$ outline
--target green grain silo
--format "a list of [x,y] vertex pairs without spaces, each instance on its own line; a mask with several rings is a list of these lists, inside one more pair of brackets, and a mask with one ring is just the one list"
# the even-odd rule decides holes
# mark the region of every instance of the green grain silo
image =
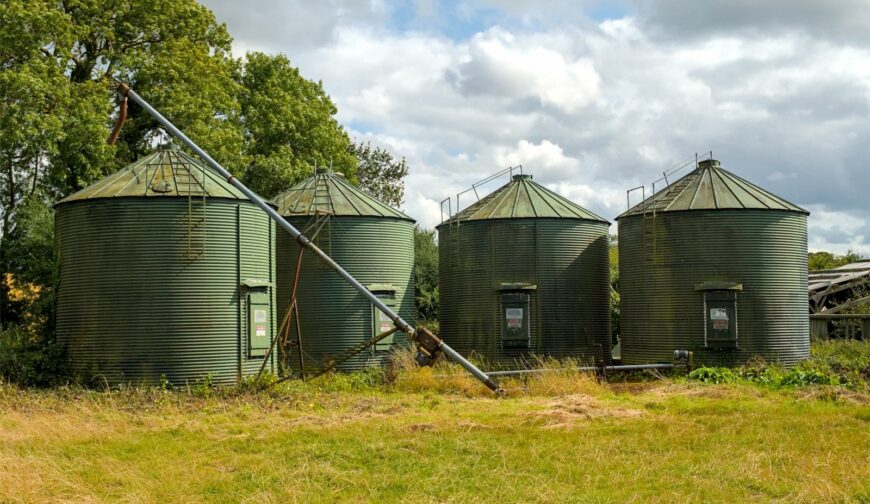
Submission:
[[530,356],[577,357],[589,362],[610,362],[610,299],[608,237],[609,222],[532,181],[531,175],[515,175],[508,183],[438,226],[439,248],[440,332],[443,339],[460,353],[476,355],[491,363],[509,367]]
[[621,340],[622,360],[628,364],[671,362],[673,350],[692,350],[697,362],[712,365],[740,365],[756,354],[769,361],[790,365],[808,357],[810,344],[807,310],[807,211],[721,168],[717,160],[705,160],[696,169],[618,217],[621,303]]
[[[163,377],[176,385],[194,382],[209,375],[215,383],[232,383],[259,370],[275,334],[274,269],[275,226],[269,217],[211,169],[181,151],[166,148],[147,156],[104,179],[56,203],[56,231],[60,268],[57,302],[57,331],[59,340],[67,345],[74,368],[110,383],[157,384]],[[272,358],[265,369],[272,370]]]
[[[365,286],[397,311],[404,320],[414,321],[414,220],[354,187],[341,174],[318,168],[314,175],[274,198],[280,213]],[[306,374],[322,369],[330,359],[392,327],[392,322],[337,274],[311,253],[304,253],[301,267],[297,293],[303,363]],[[299,248],[298,244],[285,233],[280,233],[277,240],[279,321],[284,320],[289,306]],[[407,343],[407,334],[394,334],[339,365],[338,369],[349,371],[382,364],[392,347]],[[298,345],[290,345],[286,361],[294,372],[300,372]],[[293,322],[288,339],[293,342],[299,339]]]

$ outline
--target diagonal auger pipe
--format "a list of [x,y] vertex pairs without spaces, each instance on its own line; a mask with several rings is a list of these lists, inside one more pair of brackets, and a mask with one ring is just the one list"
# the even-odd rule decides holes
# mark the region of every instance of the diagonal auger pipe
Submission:
[[255,193],[249,189],[147,102],[125,84],[121,83],[118,88],[119,94],[133,100],[174,136],[197,154],[222,176],[261,209],[303,247],[315,254],[352,286],[388,316],[400,330],[414,337],[419,345],[421,338],[432,343],[452,360],[459,364],[494,392],[502,392],[498,384],[486,374],[441,340],[427,331],[422,336],[418,331],[372,293],[327,254],[320,249],[265,202]]

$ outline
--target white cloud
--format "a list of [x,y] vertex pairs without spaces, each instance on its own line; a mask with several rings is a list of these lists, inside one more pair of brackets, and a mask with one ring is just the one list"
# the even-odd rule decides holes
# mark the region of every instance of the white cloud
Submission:
[[573,58],[542,45],[530,45],[526,39],[517,37],[502,29],[496,27],[473,36],[468,44],[468,56],[458,68],[458,83],[461,90],[470,95],[487,95],[501,97],[514,101],[526,98],[535,98],[543,105],[572,113],[592,102],[599,94],[600,77],[595,70],[593,63],[587,58]]
[[[438,202],[507,165],[519,163],[540,182],[610,220],[625,208],[625,189],[650,182],[687,155],[712,149],[727,169],[815,212],[810,218],[810,246],[866,250],[869,239],[866,172],[870,151],[870,52],[863,21],[870,11],[849,0],[827,3],[775,1],[763,6],[748,0],[714,2],[707,8],[686,0],[668,0],[656,5],[639,0],[634,14],[594,24],[571,2],[548,2],[545,7],[522,0],[470,0],[453,9],[462,22],[475,19],[482,5],[504,11],[469,34],[447,36],[443,30],[403,31],[390,27],[390,9],[379,3],[353,2],[346,7],[351,13],[326,14],[327,23],[319,24],[320,7],[296,5],[293,21],[320,27],[300,45],[274,34],[288,12],[278,8],[267,18],[236,9],[227,21],[239,47],[286,51],[307,77],[320,80],[338,105],[340,121],[362,131],[352,131],[407,157],[412,172],[406,182],[406,211],[429,228],[440,220]],[[430,6],[416,14],[419,19],[444,17],[445,13]]]

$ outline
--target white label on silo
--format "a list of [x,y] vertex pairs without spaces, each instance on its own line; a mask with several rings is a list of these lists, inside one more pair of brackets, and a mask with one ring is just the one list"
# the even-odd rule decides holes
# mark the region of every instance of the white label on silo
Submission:
[[506,308],[505,313],[505,317],[507,321],[507,326],[510,328],[518,328],[522,326],[523,312],[523,308]]

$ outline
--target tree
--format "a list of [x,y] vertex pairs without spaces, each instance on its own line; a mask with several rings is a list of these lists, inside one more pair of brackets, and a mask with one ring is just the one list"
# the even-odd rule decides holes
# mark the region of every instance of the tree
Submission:
[[364,143],[352,143],[349,147],[349,152],[358,159],[359,163],[357,174],[359,185],[363,190],[390,205],[397,208],[402,206],[404,197],[404,179],[408,174],[408,168],[404,157],[397,162],[390,152],[379,147],[372,147],[370,142]]
[[[225,25],[217,23],[212,12],[192,0],[6,0],[0,3],[0,201],[0,277],[20,274],[21,264],[13,263],[9,250],[16,247],[19,206],[32,197],[41,197],[44,203],[69,195],[149,152],[167,136],[160,126],[135,103],[130,102],[127,121],[115,146],[105,143],[117,105],[117,81],[128,84],[223,165],[261,194],[271,196],[310,173],[312,164],[331,165],[355,181],[357,158],[350,152],[351,140],[334,118],[337,110],[320,83],[304,79],[286,57],[251,53],[243,60],[231,58],[231,39]],[[0,282],[0,322],[16,318],[9,309],[6,282]]]
[[847,264],[861,260],[862,256],[850,250],[844,255],[839,255],[824,251],[814,252],[808,253],[808,267],[809,271],[829,270]]
[[438,284],[439,268],[438,263],[439,259],[438,246],[435,241],[435,231],[422,229],[415,225],[414,235],[415,241],[415,301],[418,324],[431,327],[438,320],[439,310],[439,293]]
[[[138,0],[132,3],[107,0],[6,0],[0,4],[0,169],[0,189],[3,223],[0,238],[0,266],[3,276],[13,272],[8,251],[12,245],[19,206],[28,198],[38,194],[47,199],[62,197],[85,186],[144,153],[163,134],[156,123],[135,106],[130,107],[129,119],[116,148],[104,144],[116,98],[115,80],[123,80],[135,88],[217,158],[231,166],[239,166],[242,138],[238,123],[236,63],[229,54],[231,40],[224,26],[217,24],[212,13],[192,0]],[[0,320],[8,320],[7,288],[0,288]]]
[[351,143],[345,131],[335,118],[337,109],[323,88],[322,83],[305,79],[286,56],[253,52],[247,54],[239,81],[241,86],[240,95],[241,117],[245,142],[245,169],[242,179],[256,192],[271,197],[312,173],[312,165],[329,166],[344,173],[351,181],[355,180],[357,161],[348,148]]

